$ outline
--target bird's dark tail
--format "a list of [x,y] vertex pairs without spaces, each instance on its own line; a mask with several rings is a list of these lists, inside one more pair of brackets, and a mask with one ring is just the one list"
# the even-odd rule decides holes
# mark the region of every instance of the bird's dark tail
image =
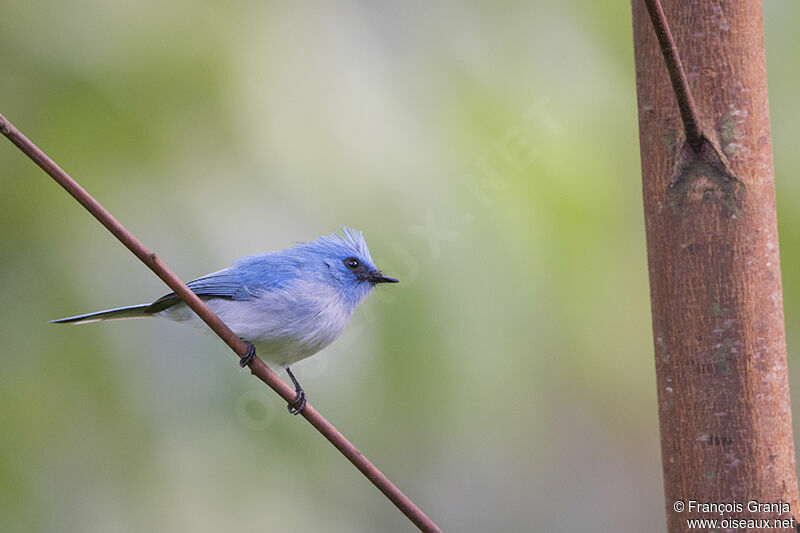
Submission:
[[152,317],[153,313],[146,313],[145,310],[150,304],[143,304],[112,309],[91,313],[64,318],[50,321],[50,323],[62,323],[79,324],[107,320],[134,318],[141,318]]

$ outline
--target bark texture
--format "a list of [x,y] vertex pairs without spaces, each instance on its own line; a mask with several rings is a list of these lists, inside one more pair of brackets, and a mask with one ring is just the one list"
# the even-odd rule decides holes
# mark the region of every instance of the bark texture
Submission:
[[[664,61],[643,0],[632,0],[643,187],[667,517],[669,531],[687,531],[686,518],[768,518],[800,516],[788,384],[773,169],[769,125],[761,1],[712,0],[700,2],[664,0],[662,4],[694,96],[705,139],[698,153],[685,142],[683,127]],[[692,513],[688,501],[743,503],[742,513]],[[764,503],[789,503],[791,512],[751,512],[746,505],[751,499]],[[673,506],[678,499],[687,507],[679,514]]]

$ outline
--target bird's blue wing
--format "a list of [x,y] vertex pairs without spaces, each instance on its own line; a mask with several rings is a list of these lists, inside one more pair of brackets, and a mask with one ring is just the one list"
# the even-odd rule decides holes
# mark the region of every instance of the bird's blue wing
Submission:
[[[236,300],[245,300],[250,298],[251,294],[241,281],[239,272],[235,269],[229,268],[202,277],[188,282],[187,285],[196,295],[209,297],[228,298]],[[158,313],[182,301],[174,292],[163,296],[152,303],[143,311],[146,313]]]
[[190,289],[197,294],[209,296],[224,297],[235,299],[247,299],[251,295],[242,282],[240,273],[233,269],[229,268],[218,272],[213,273],[191,281],[187,284]]
[[[304,258],[295,254],[290,251],[272,252],[246,257],[236,261],[232,267],[207,275],[189,282],[187,286],[198,296],[225,298],[236,300],[247,300],[261,291],[281,290],[297,276],[305,262]],[[145,313],[158,313],[182,301],[176,294],[170,293],[155,301],[144,309]]]

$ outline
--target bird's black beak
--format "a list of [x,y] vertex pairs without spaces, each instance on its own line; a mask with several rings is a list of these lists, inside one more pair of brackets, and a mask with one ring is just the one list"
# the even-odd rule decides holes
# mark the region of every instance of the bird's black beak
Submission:
[[381,272],[376,270],[377,271],[370,272],[368,279],[374,284],[383,283],[399,283],[399,280],[395,278],[387,276],[384,276]]

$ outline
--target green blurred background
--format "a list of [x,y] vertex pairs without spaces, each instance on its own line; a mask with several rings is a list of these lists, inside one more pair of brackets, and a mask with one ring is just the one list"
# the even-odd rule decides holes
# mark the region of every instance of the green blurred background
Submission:
[[[404,3],[337,2],[5,2],[0,5],[0,110],[187,280],[225,266],[239,256],[286,247],[351,225],[363,230],[378,265],[404,283],[381,288],[356,314],[341,340],[295,369],[312,402],[446,531],[657,531],[665,528],[641,192],[630,10],[627,2]],[[0,280],[4,289],[0,309],[0,531],[88,532],[189,531],[411,531],[411,524],[306,423],[285,413],[284,403],[245,371],[217,339],[162,321],[131,321],[68,327],[47,325],[52,318],[154,299],[167,291],[154,276],[10,143],[0,141]],[[799,167],[800,75],[797,1],[766,2],[765,24],[791,378],[795,413],[800,410],[800,275],[800,188],[792,170]]]

